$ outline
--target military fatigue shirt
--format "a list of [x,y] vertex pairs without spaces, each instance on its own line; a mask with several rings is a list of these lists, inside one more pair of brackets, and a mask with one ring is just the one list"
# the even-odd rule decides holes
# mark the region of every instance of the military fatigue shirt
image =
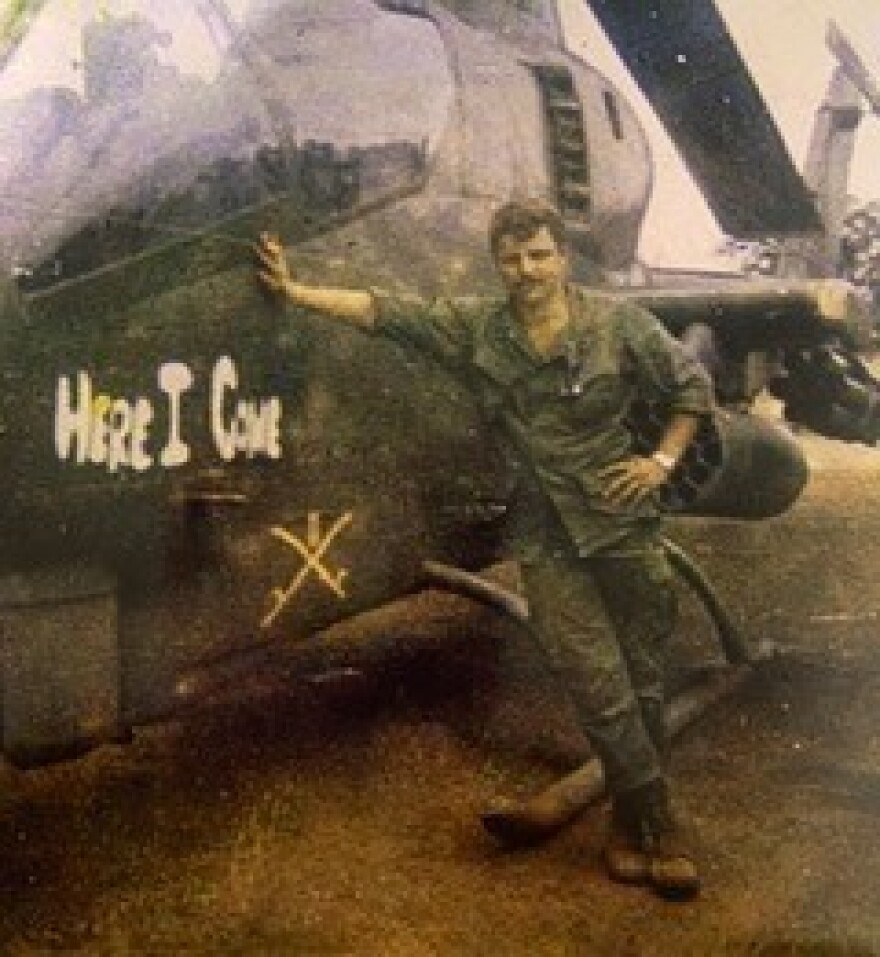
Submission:
[[547,357],[536,353],[505,299],[487,298],[426,300],[374,291],[377,333],[425,350],[464,376],[493,426],[499,428],[516,457],[511,466],[520,469],[532,493],[524,496],[522,509],[514,517],[513,550],[522,560],[537,556],[561,534],[584,557],[638,535],[639,530],[656,529],[659,513],[655,495],[636,505],[613,506],[603,496],[600,470],[633,454],[633,440],[624,420],[635,398],[661,404],[671,413],[708,414],[712,405],[710,380],[701,366],[647,311],[609,296],[574,286],[569,291],[571,321],[559,348]]

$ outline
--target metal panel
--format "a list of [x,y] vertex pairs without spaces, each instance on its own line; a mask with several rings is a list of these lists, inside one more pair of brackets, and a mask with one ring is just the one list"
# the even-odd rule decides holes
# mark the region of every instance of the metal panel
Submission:
[[14,764],[26,766],[81,752],[101,741],[119,735],[119,671],[115,583],[102,573],[75,568],[58,572],[10,576],[0,580],[0,688],[2,695],[2,749]]

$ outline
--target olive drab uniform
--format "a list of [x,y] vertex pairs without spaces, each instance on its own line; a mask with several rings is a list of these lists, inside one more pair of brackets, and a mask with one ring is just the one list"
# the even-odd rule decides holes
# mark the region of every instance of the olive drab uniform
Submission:
[[624,420],[635,397],[664,404],[669,411],[703,415],[711,412],[711,387],[704,371],[647,311],[608,296],[573,287],[569,291],[571,321],[558,351],[546,357],[536,354],[504,299],[424,299],[374,291],[377,333],[428,352],[461,375],[500,434],[520,490],[510,520],[510,552],[520,560],[533,631],[547,661],[570,696],[587,735],[602,760],[610,791],[617,794],[648,783],[662,776],[665,647],[676,616],[671,572],[659,541],[660,514],[653,495],[637,505],[615,506],[602,497],[600,470],[633,454],[633,440]]

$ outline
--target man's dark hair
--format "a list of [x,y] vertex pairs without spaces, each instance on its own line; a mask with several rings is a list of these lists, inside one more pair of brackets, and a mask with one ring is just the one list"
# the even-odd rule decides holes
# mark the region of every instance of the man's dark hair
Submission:
[[558,211],[550,204],[540,199],[526,199],[507,202],[495,212],[491,220],[489,230],[489,244],[493,256],[497,256],[498,248],[502,237],[510,236],[518,242],[523,242],[533,237],[542,227],[546,227],[561,251],[565,251],[566,239],[564,223]]

